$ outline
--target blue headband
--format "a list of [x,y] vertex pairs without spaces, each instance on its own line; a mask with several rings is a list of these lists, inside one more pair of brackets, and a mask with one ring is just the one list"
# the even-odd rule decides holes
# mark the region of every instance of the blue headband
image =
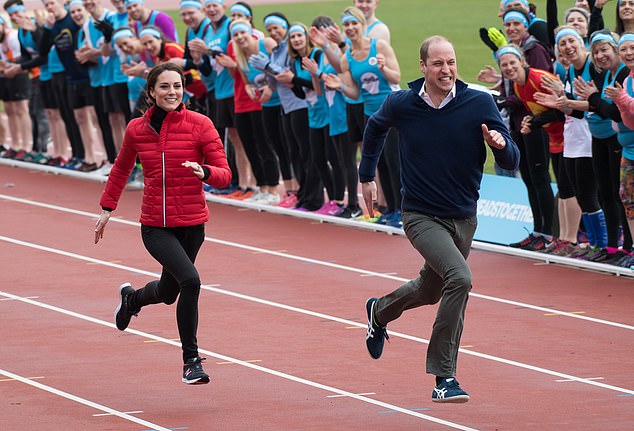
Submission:
[[125,0],[124,3],[125,6],[127,7],[133,4],[138,4],[142,5],[144,4],[143,0]]
[[236,32],[240,31],[244,31],[250,34],[252,34],[252,27],[248,24],[244,22],[239,22],[237,23],[232,25],[231,28],[231,36],[233,36]]
[[506,45],[499,49],[496,53],[496,58],[499,63],[501,57],[506,54],[511,54],[516,55],[521,61],[522,57],[522,53],[516,48],[512,46],[508,45]]
[[518,21],[522,23],[527,29],[529,25],[527,18],[521,13],[516,11],[510,11],[510,12],[505,13],[503,22],[506,24],[509,21]]
[[604,33],[599,33],[592,37],[590,44],[591,46],[594,44],[598,42],[604,41],[616,45],[616,42],[611,35]]
[[112,37],[112,41],[115,42],[120,39],[126,37],[135,37],[135,36],[131,29],[127,28],[123,28],[123,29],[116,31],[115,32]]
[[180,4],[179,9],[183,9],[187,7],[192,7],[198,9],[202,9],[202,4],[197,0],[182,0]]
[[157,30],[153,28],[149,28],[145,27],[147,28],[143,28],[139,34],[139,38],[144,36],[146,35],[150,35],[158,39],[162,39],[162,37],[161,33]]
[[83,8],[83,1],[81,0],[72,0],[69,4],[69,9],[74,6],[81,5]]
[[224,0],[205,0],[205,5],[212,3],[218,4],[220,5],[224,5]]
[[14,12],[24,11],[26,10],[25,6],[16,4],[6,9],[6,11],[9,15],[10,14]]
[[247,17],[251,17],[251,13],[248,8],[240,4],[236,4],[231,7],[230,12],[231,13],[237,12]]
[[622,44],[626,42],[634,42],[634,34],[630,33],[626,33],[622,35],[619,41],[618,45],[620,48]]
[[528,0],[505,0],[503,6],[506,8],[509,4],[513,2],[518,1],[524,5],[524,6],[528,8],[529,7],[529,3]]
[[289,32],[288,30],[289,35],[293,33],[297,33],[298,32],[303,34],[306,35],[306,30],[303,26],[296,24],[290,27]]
[[555,40],[556,41],[556,45],[558,45],[560,40],[564,37],[567,36],[572,36],[578,39],[581,44],[584,45],[584,41],[583,40],[577,31],[571,28],[565,28],[563,29],[557,33]]
[[265,28],[269,26],[270,25],[277,25],[283,27],[284,29],[288,29],[288,24],[285,20],[278,16],[272,15],[273,16],[268,16],[264,21]]
[[345,23],[351,21],[359,22],[359,20],[354,16],[350,14],[344,14],[342,17],[342,23]]

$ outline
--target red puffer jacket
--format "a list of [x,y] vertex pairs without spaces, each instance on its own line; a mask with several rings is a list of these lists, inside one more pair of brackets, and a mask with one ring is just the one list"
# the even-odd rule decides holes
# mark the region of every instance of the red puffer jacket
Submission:
[[150,119],[156,107],[150,107],[143,117],[134,119],[129,124],[126,130],[122,146],[110,174],[100,201],[102,207],[114,210],[138,156],[143,167],[144,189],[140,221],[144,225],[158,227],[176,227],[191,226],[204,223],[209,219],[209,213],[201,181],[189,169],[180,165],[186,161],[195,161],[209,169],[210,175],[205,181],[209,185],[220,188],[227,186],[231,179],[231,172],[227,162],[222,142],[211,120],[203,115],[187,110],[182,104],[180,110],[169,112],[162,123],[160,135],[150,126]]

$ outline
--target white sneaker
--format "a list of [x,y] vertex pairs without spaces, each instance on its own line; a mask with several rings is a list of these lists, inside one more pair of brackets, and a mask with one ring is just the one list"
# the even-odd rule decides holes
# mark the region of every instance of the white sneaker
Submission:
[[268,205],[276,205],[280,203],[281,199],[280,195],[278,194],[272,193],[266,192],[268,193],[263,193],[264,196],[258,202],[258,203]]

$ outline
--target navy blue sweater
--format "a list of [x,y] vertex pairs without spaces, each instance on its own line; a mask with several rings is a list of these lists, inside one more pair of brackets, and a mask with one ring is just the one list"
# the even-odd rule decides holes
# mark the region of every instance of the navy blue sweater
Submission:
[[382,106],[368,121],[364,134],[359,176],[362,182],[373,180],[386,133],[390,127],[397,128],[399,135],[399,148],[401,164],[402,204],[403,211],[413,211],[443,218],[465,219],[476,215],[480,184],[487,153],[480,124],[486,124],[489,130],[496,130],[504,136],[507,144],[503,150],[492,149],[497,163],[505,169],[517,169],[519,162],[519,152],[508,131],[491,96],[481,91],[470,89],[461,81],[456,80],[456,97],[441,109],[433,109],[418,95],[425,79],[421,78],[409,84],[410,89],[392,93],[387,97]]

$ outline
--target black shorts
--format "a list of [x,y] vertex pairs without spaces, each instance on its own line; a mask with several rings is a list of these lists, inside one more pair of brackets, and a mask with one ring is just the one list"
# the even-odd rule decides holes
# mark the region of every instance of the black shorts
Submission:
[[43,103],[44,109],[58,109],[58,103],[54,91],[53,87],[53,83],[52,79],[47,81],[40,81],[40,90]]
[[88,106],[94,106],[94,96],[95,92],[93,88],[91,88],[89,81],[78,83],[68,83],[68,100],[70,108],[74,110]]
[[346,103],[346,108],[348,128],[348,136],[349,142],[354,143],[360,142],[363,140],[364,124],[364,104],[362,103],[352,104]]
[[14,101],[29,100],[31,93],[31,83],[28,74],[20,74],[12,78],[4,78],[3,81],[0,98],[4,101]]
[[234,100],[232,96],[228,98],[220,99],[216,99],[216,114],[214,119],[214,123],[217,129],[231,128],[235,127],[235,123]]
[[121,113],[125,113],[129,112],[128,88],[126,83],[118,83],[108,86],[100,87],[100,96],[102,104],[106,113],[113,113],[117,112]]

